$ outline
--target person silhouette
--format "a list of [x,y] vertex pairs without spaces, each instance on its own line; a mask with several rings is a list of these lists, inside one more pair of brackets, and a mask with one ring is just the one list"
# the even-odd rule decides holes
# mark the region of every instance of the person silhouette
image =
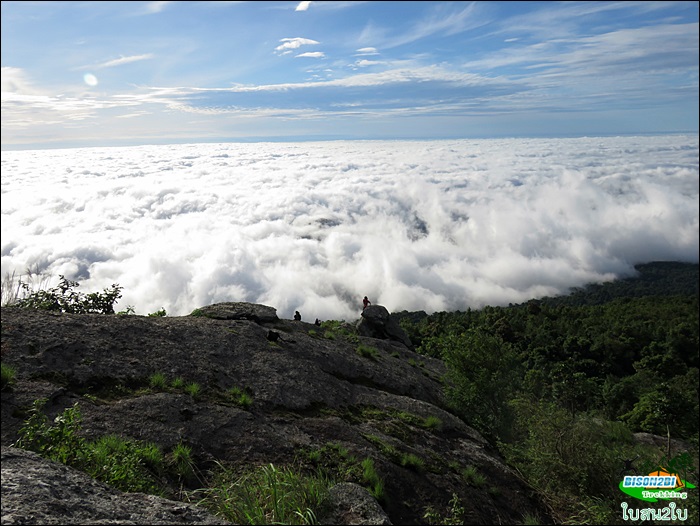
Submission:
[[363,301],[363,311],[369,305],[371,305],[371,302],[369,301],[367,296],[364,296]]
[[295,311],[294,318],[295,321],[301,321],[301,316],[299,312],[300,311]]

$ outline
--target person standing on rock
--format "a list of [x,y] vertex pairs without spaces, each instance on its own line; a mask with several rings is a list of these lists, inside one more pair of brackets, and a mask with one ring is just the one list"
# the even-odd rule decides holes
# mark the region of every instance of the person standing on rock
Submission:
[[371,302],[369,301],[367,296],[366,295],[363,299],[363,310],[367,308],[368,305],[371,305]]

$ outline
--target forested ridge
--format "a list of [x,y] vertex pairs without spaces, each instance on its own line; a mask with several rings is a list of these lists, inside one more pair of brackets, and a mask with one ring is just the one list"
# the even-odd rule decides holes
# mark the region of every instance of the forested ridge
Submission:
[[[540,489],[562,521],[590,523],[621,523],[620,504],[627,496],[618,489],[624,460],[636,458],[639,474],[683,463],[685,479],[697,486],[699,387],[698,264],[658,262],[637,266],[638,277],[576,289],[569,295],[502,307],[488,307],[464,312],[415,313],[403,312],[394,314],[420,353],[444,360],[449,369],[449,393],[456,412],[485,435],[529,482]],[[633,433],[649,433],[683,441],[683,451],[641,445]],[[697,524],[698,497],[696,488],[682,504]]]

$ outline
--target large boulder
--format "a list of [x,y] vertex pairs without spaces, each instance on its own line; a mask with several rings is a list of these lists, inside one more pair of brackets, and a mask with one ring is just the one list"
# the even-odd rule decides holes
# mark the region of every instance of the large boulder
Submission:
[[358,321],[357,328],[359,335],[369,337],[380,339],[386,339],[400,342],[408,348],[413,350],[413,345],[405,331],[400,326],[391,316],[387,309],[383,306],[379,305],[369,305],[362,311],[360,320]]
[[276,309],[268,306],[243,302],[226,302],[209,305],[195,310],[191,315],[198,316],[202,316],[214,319],[225,320],[246,320],[253,321],[257,323],[274,323],[279,319],[276,313]]

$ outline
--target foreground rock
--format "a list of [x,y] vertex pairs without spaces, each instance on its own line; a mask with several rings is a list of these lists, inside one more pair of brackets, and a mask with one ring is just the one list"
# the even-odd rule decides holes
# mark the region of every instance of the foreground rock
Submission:
[[[313,470],[321,468],[333,470],[338,482],[364,485],[362,461],[370,458],[384,485],[384,496],[379,502],[389,524],[426,524],[425,513],[430,508],[442,516],[449,515],[451,497],[456,494],[465,508],[464,522],[472,524],[521,523],[527,515],[551,522],[546,508],[476,431],[451,413],[442,393],[446,368],[441,361],[417,354],[397,340],[327,333],[313,324],[278,319],[274,316],[228,317],[234,309],[216,307],[221,316],[158,317],[56,314],[12,308],[2,308],[2,361],[16,370],[16,382],[11,390],[2,392],[2,446],[13,444],[34,400],[48,399],[44,411],[51,419],[77,402],[82,415],[81,433],[87,440],[114,433],[130,439],[154,442],[167,452],[181,442],[190,446],[201,474],[221,462],[236,470],[270,464]],[[371,513],[373,500],[361,499],[354,489],[342,485],[334,490],[336,504],[328,520],[356,524],[385,520]],[[194,396],[179,388],[151,389],[148,379],[155,373],[200,386],[200,392]],[[228,393],[233,387],[247,392],[253,400],[250,406],[238,406]],[[483,486],[470,485],[462,473],[470,465],[486,478]],[[57,522],[70,523],[72,511],[55,502],[51,507]],[[15,494],[12,501],[27,508],[12,510],[13,516],[31,516],[30,500],[18,501]],[[238,304],[235,312],[269,312],[270,307]],[[127,508],[137,506],[131,494],[111,495]],[[5,525],[5,463],[3,458],[3,521]],[[137,514],[133,524],[156,524]],[[267,339],[271,330],[281,335],[275,342]],[[355,494],[358,501],[344,508],[338,502],[349,502]],[[374,350],[369,354],[359,352],[358,345]],[[15,462],[37,462],[17,456]],[[195,520],[210,520],[203,516],[190,516]]]
[[3,446],[1,452],[2,478],[2,525],[37,524],[137,524],[170,525],[186,524],[191,525],[224,525],[229,523],[194,506],[141,493],[125,494],[96,481],[83,473],[60,464],[46,460],[34,453],[10,447]]

